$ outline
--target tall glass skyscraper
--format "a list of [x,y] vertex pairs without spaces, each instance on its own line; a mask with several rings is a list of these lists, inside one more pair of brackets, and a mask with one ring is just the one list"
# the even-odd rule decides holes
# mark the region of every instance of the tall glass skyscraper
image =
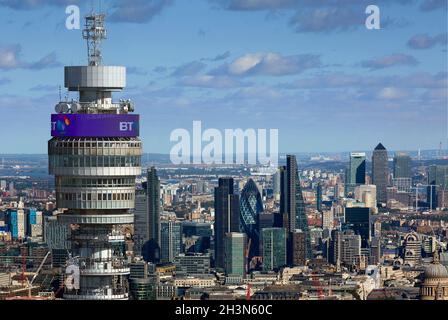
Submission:
[[316,207],[317,211],[322,212],[322,184],[319,182],[316,187]]
[[249,261],[255,256],[259,256],[259,251],[260,239],[259,231],[257,227],[258,215],[262,213],[263,209],[263,205],[261,196],[256,184],[251,178],[245,185],[241,193],[240,198],[240,206],[241,228],[243,232],[247,235],[248,240],[250,243],[250,248],[248,257]]
[[74,281],[66,283],[63,299],[94,300],[128,299],[128,277],[130,270],[127,264],[124,227],[133,224],[134,217],[130,210],[134,208],[136,176],[141,174],[141,164],[142,144],[139,138],[139,116],[130,114],[134,108],[130,100],[112,101],[112,91],[121,91],[126,85],[126,68],[119,66],[103,66],[100,46],[101,40],[106,38],[106,30],[104,24],[105,14],[92,14],[87,16],[83,36],[87,40],[89,59],[87,66],[73,66],[65,67],[65,86],[70,91],[79,92],[79,99],[70,101],[60,101],[56,106],[56,114],[51,115],[51,133],[53,138],[48,142],[49,170],[55,177],[57,206],[69,209],[58,217],[63,224],[78,226],[71,233],[71,258],[68,262],[67,274]]
[[287,155],[287,163],[286,170],[283,170],[283,175],[281,189],[282,189],[281,200],[281,208],[287,216],[287,223],[283,226],[287,228],[288,233],[290,233],[297,229],[298,229],[305,233],[306,255],[307,260],[312,258],[311,242],[305,206],[298,171],[296,157],[293,155]]
[[219,178],[218,187],[215,188],[214,199],[215,218],[214,227],[215,258],[215,267],[221,269],[225,268],[224,252],[225,250],[225,237],[226,233],[235,232],[240,232],[240,223],[239,196],[234,193],[234,182],[233,178]]
[[387,203],[387,189],[389,172],[388,165],[388,156],[386,148],[380,143],[376,147],[373,152],[372,159],[372,182],[377,188],[377,201],[381,203]]
[[394,178],[411,178],[411,157],[405,153],[396,153],[393,160],[393,170]]
[[161,262],[166,263],[170,262],[174,262],[175,257],[182,253],[182,223],[179,221],[168,220],[170,221],[161,221],[160,226],[160,239],[161,243],[160,248],[160,254]]
[[148,240],[153,240],[160,245],[160,186],[160,182],[157,174],[157,170],[152,166],[147,172],[147,192],[148,214]]
[[283,228],[266,228],[262,230],[263,252],[263,270],[268,271],[281,268],[286,265],[287,261],[287,247],[286,230]]
[[354,192],[355,187],[360,184],[365,184],[366,166],[366,153],[354,152],[356,153],[350,153],[350,157],[349,166],[346,173],[346,186],[345,184],[346,189],[345,191],[346,195]]
[[244,233],[231,232],[226,234],[225,239],[225,271],[228,276],[244,276],[246,272],[246,262],[245,255],[246,245],[247,239]]

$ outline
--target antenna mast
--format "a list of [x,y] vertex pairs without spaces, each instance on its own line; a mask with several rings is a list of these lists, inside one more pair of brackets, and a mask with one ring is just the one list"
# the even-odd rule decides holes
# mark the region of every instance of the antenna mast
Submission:
[[105,28],[105,14],[98,14],[92,13],[85,17],[85,27],[83,30],[83,38],[87,40],[88,60],[89,66],[97,66],[102,64],[102,60],[101,45],[102,40],[107,38],[107,31]]

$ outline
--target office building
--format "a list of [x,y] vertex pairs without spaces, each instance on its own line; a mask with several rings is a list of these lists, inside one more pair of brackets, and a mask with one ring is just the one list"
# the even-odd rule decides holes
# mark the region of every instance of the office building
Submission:
[[[371,209],[371,213],[377,213],[377,186],[373,185],[360,185],[355,187],[354,197],[357,202],[364,203],[365,207],[367,207]],[[387,197],[387,192],[386,195]]]
[[361,236],[361,242],[362,248],[366,248],[369,246],[371,235],[370,212],[370,208],[362,207],[345,207],[345,219],[344,228],[347,229],[353,230],[355,234]]
[[25,211],[19,208],[9,209],[6,216],[6,220],[12,239],[17,240],[21,240],[25,239],[26,235],[26,220]]
[[306,262],[306,241],[305,233],[300,230],[295,230],[288,236],[288,265],[293,266],[304,266]]
[[386,149],[380,142],[375,148],[373,152],[372,159],[372,182],[376,187],[377,191],[377,195],[376,197],[378,202],[383,203],[387,203],[387,190],[389,173],[388,160],[388,154]]
[[280,211],[285,218],[287,218],[287,222],[282,225],[286,225],[288,233],[292,232],[297,229],[302,230],[305,234],[306,240],[306,259],[312,259],[312,250],[306,211],[297,165],[296,157],[292,155],[287,155],[287,166],[280,169],[282,179],[281,186],[282,191],[281,198],[281,206]]
[[411,171],[411,157],[405,153],[400,152],[395,154],[393,161],[393,174],[394,178],[412,178]]
[[247,264],[246,259],[246,245],[247,241],[246,234],[234,232],[230,232],[225,235],[225,272],[227,276],[244,276],[246,273]]
[[316,187],[316,207],[317,211],[322,212],[322,184],[319,182]]
[[157,170],[152,166],[147,172],[147,183],[148,211],[148,240],[153,240],[160,245],[160,205],[160,182],[157,174]]
[[174,263],[176,267],[176,275],[186,275],[205,274],[209,274],[210,272],[211,258],[209,254],[178,254],[174,259]]
[[161,262],[165,263],[174,262],[175,257],[182,253],[183,253],[182,246],[182,224],[180,221],[166,220],[165,221],[161,221],[160,226],[161,241],[160,250],[160,258]]
[[142,249],[144,244],[148,239],[148,198],[145,190],[141,189],[142,190],[136,190],[135,200],[134,221],[134,233],[133,238],[134,242],[134,246],[133,250],[135,255],[142,255]]
[[287,264],[287,244],[286,229],[282,228],[266,228],[262,230],[263,256],[263,270],[266,271],[277,270]]
[[259,228],[257,228],[257,221],[259,221],[259,216],[263,211],[263,205],[261,196],[258,187],[252,179],[249,179],[245,185],[241,193],[240,198],[240,210],[242,231],[246,234],[249,247],[249,251],[248,256],[249,261],[255,256],[259,256],[260,236],[259,232]]
[[150,272],[148,263],[144,261],[135,261],[129,265],[130,267],[129,283],[130,299],[133,300],[156,300],[157,282],[157,275]]
[[326,229],[331,231],[334,227],[334,215],[333,208],[330,210],[326,210],[322,212],[322,229],[324,230]]
[[393,178],[392,181],[393,186],[396,187],[398,192],[411,192],[412,183],[412,179],[410,178]]
[[350,153],[349,167],[348,167],[346,172],[345,191],[345,195],[353,194],[355,186],[362,184],[365,184],[366,180],[365,181],[366,171],[366,153],[356,152],[358,153]]
[[218,185],[215,189],[214,196],[215,221],[214,226],[215,259],[215,267],[221,269],[225,268],[224,256],[225,254],[225,233],[240,232],[240,220],[239,197],[238,195],[234,193],[234,182],[233,178],[219,178]]
[[344,265],[348,267],[354,266],[359,259],[361,252],[361,239],[360,235],[356,235],[353,230],[338,231],[338,230],[333,233],[332,240],[333,249],[332,247],[333,258],[332,261],[335,265]]

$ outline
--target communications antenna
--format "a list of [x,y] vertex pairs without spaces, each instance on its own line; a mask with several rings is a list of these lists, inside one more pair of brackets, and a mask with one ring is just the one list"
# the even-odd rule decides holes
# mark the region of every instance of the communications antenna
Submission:
[[98,66],[102,64],[101,41],[107,38],[107,31],[104,24],[105,20],[105,14],[100,13],[100,14],[91,13],[85,17],[85,27],[83,30],[83,38],[87,40],[88,60],[89,66]]

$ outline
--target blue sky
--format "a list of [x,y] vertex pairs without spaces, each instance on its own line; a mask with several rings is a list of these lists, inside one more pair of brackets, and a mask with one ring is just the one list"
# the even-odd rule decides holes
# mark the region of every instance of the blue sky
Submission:
[[[380,140],[390,150],[436,149],[440,141],[447,147],[447,0],[243,0],[103,0],[102,8],[108,14],[107,25],[109,36],[103,46],[104,64],[128,66],[128,89],[115,95],[117,100],[121,97],[132,98],[141,117],[141,131],[145,152],[168,153],[173,145],[169,140],[171,130],[178,128],[192,129],[192,120],[201,120],[204,128],[252,128],[279,129],[279,152],[345,151],[373,149]],[[86,45],[79,30],[66,30],[66,5],[79,4],[83,16],[99,1],[53,0],[0,0],[0,120],[2,136],[0,153],[45,153],[50,131],[50,116],[59,98],[58,86],[63,84],[63,66],[86,64]],[[381,11],[381,30],[367,30],[364,25],[366,7],[370,4],[378,5]]]

